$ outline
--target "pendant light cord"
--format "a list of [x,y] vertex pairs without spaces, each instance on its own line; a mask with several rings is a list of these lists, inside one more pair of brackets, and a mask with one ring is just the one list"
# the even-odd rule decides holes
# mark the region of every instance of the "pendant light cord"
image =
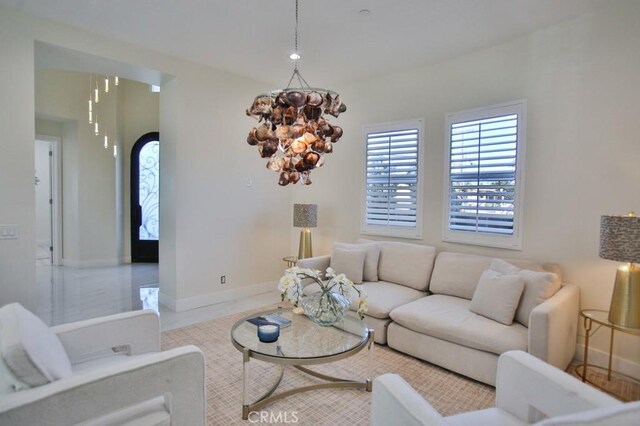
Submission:
[[[299,55],[298,48],[298,31],[299,11],[298,0],[296,0],[295,5],[295,48],[294,52]],[[298,59],[296,59],[295,63],[297,68],[297,65]]]
[[[297,78],[300,89],[305,87],[310,89],[309,85],[306,81],[301,75],[298,69],[298,59],[296,59],[294,63],[294,70],[288,83],[286,88],[289,89],[294,78]],[[298,37],[299,15],[299,0],[295,0],[295,36],[294,40],[295,50],[294,52],[299,55],[298,48]]]

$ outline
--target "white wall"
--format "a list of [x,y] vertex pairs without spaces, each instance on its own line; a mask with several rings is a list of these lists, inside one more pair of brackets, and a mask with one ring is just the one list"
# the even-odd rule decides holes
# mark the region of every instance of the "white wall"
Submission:
[[[434,245],[439,249],[508,257],[522,257],[556,262],[561,264],[565,280],[581,286],[581,308],[608,309],[616,266],[615,262],[598,259],[599,221],[602,214],[621,214],[633,210],[640,212],[640,26],[640,1],[616,1],[609,2],[600,10],[516,40],[436,65],[336,87],[349,109],[335,121],[344,127],[344,136],[321,170],[312,172],[313,186],[295,189],[295,200],[319,203],[319,227],[314,233],[316,253],[328,253],[334,240],[351,241],[359,237],[364,157],[362,126],[366,124],[422,117],[426,119],[424,210],[424,239],[418,243]],[[523,251],[519,252],[442,242],[445,113],[525,98],[528,102],[528,117]],[[617,333],[615,345],[615,354],[637,364],[640,360],[640,345],[637,338]],[[593,343],[602,350],[608,349],[608,333],[598,332]],[[297,240],[297,234],[292,237],[292,251]]]
[[26,38],[17,23],[13,23],[10,16],[3,9],[0,14],[0,75],[0,156],[0,223],[5,224],[14,224],[19,226],[19,238],[15,240],[0,240],[0,305],[16,301],[31,309],[35,309],[35,196],[33,181],[34,157],[34,100],[33,39]]
[[159,131],[159,105],[160,93],[151,93],[147,84],[125,79],[120,81],[121,88],[123,135],[123,146],[122,155],[123,167],[122,171],[123,181],[123,207],[124,215],[123,220],[124,258],[129,262],[131,258],[130,199],[130,154],[133,146],[141,136],[147,133]]
[[[18,300],[33,309],[35,280],[35,229],[33,176],[34,154],[34,44],[35,40],[162,72],[165,76],[160,98],[161,166],[161,257],[160,284],[164,302],[178,309],[217,301],[272,287],[283,269],[282,256],[289,254],[290,226],[290,190],[281,188],[274,183],[273,174],[264,168],[264,162],[246,143],[246,134],[254,123],[243,113],[255,95],[269,88],[266,84],[176,59],[0,7],[0,129],[0,198],[0,223],[18,223],[22,234],[18,241],[0,241],[0,304]],[[63,154],[76,155],[83,143],[80,139]],[[74,179],[78,194],[96,181],[83,182]],[[78,241],[78,247],[90,236],[81,233],[68,239]],[[227,285],[219,284],[220,275],[227,275]],[[246,178],[253,178],[253,187],[245,187]],[[71,201],[81,204],[86,200],[80,199]],[[73,138],[65,132],[64,140]]]

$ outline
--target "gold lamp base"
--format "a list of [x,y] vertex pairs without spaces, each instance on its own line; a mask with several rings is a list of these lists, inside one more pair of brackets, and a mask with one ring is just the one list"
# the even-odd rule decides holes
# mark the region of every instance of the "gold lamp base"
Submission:
[[640,329],[640,266],[630,263],[619,267],[616,274],[615,284],[609,312],[609,321],[614,324],[623,327]]
[[312,243],[311,230],[308,228],[304,228],[302,231],[301,229],[299,246],[298,259],[301,259],[313,257],[312,248]]

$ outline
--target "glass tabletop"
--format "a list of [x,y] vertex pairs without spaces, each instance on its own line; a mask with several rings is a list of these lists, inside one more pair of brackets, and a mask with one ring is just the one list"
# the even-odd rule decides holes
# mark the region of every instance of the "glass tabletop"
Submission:
[[608,317],[609,313],[608,311],[591,309],[585,309],[580,312],[582,316],[588,318],[597,323],[626,333],[631,334],[640,335],[640,329],[629,328],[617,325],[610,322]]
[[[253,352],[272,358],[293,359],[315,359],[334,356],[349,352],[364,345],[368,338],[368,329],[362,320],[347,314],[343,319],[332,326],[324,327],[315,323],[304,315],[294,314],[290,308],[279,308],[253,314],[242,319],[235,323],[231,331],[232,342],[239,349],[247,348]],[[264,315],[270,313],[275,313],[292,321],[290,325],[280,329],[280,335],[277,341],[272,343],[266,343],[260,342],[257,336],[257,326],[245,320],[258,316]]]

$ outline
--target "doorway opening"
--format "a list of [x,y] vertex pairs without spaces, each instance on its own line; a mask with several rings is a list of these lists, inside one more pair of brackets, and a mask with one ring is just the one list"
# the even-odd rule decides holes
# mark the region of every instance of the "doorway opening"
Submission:
[[133,263],[141,262],[158,263],[159,230],[159,132],[150,132],[139,138],[132,148],[131,158],[131,259]]
[[38,266],[60,265],[61,251],[61,204],[59,199],[60,189],[60,176],[59,153],[60,139],[55,137],[38,135],[35,141],[35,174],[34,178],[35,190],[36,243],[36,260]]

